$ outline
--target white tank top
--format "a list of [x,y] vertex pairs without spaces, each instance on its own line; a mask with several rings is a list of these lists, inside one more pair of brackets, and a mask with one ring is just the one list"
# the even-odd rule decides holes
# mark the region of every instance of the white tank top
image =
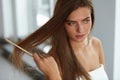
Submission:
[[[89,72],[90,77],[91,75],[91,80],[109,80],[107,75],[104,69],[103,63],[102,65],[101,63],[100,67],[94,70]],[[80,80],[83,80],[80,78],[79,76]],[[75,79],[78,80],[78,79],[79,78]]]

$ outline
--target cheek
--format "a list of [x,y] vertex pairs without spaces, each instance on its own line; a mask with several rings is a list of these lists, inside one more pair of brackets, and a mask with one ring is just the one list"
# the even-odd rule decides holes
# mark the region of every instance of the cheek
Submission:
[[68,36],[73,35],[75,31],[74,29],[69,27],[65,27],[66,32]]
[[70,29],[66,29],[67,34],[70,35],[74,32]]
[[86,31],[90,31],[91,29],[91,27],[89,25],[86,29]]
[[85,28],[86,33],[87,32],[90,32],[91,30],[91,25],[87,25]]

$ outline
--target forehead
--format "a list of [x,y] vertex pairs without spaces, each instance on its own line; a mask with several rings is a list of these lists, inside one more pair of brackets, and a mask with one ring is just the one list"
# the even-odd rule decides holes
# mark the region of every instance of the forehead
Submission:
[[87,17],[91,17],[91,13],[90,8],[86,7],[81,7],[75,10],[68,16],[67,20],[71,19],[70,20],[72,19],[73,20],[83,19]]

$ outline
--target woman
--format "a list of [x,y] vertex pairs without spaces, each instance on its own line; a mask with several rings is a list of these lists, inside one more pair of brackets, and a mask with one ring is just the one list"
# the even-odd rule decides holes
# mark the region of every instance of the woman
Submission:
[[[20,46],[29,51],[33,49],[45,41],[45,40],[50,39],[51,44],[52,48],[51,49],[48,53],[47,55],[39,55],[35,53],[34,52],[33,57],[38,67],[45,75],[48,80],[108,80],[108,79],[103,66],[104,66],[104,57],[102,47],[100,40],[90,35],[90,31],[92,30],[94,22],[94,11],[92,3],[90,0],[58,0],[56,4],[53,17],[44,25],[39,29],[26,38],[17,44]],[[22,52],[16,49],[15,48],[12,58],[15,64],[19,67],[23,66],[22,65],[20,61],[22,54]]]

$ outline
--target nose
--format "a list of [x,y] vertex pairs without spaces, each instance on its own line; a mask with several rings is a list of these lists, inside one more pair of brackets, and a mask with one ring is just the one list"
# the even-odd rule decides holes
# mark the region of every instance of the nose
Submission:
[[83,32],[84,28],[83,30],[83,25],[79,23],[77,26],[76,32],[77,31],[79,33]]

